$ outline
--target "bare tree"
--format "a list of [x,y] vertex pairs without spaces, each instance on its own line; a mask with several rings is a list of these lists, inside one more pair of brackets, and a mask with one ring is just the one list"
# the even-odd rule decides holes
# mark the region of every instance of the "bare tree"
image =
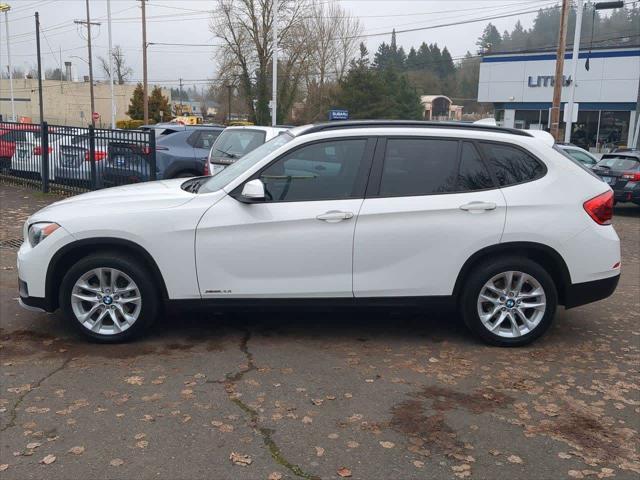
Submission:
[[308,63],[310,67],[306,77],[306,101],[304,118],[308,121],[315,121],[325,115],[331,97],[346,72],[349,62],[356,52],[362,30],[362,26],[359,20],[351,15],[335,1],[314,0],[310,14],[305,21],[305,29],[308,37],[307,41],[311,50],[311,59]]
[[[219,68],[219,75],[221,79],[236,86],[244,98],[251,117],[257,124],[267,124],[269,120],[269,109],[271,70],[271,63],[273,51],[272,37],[274,0],[217,0],[210,25],[211,32],[222,44],[216,52]],[[278,32],[280,55],[278,94],[285,102],[278,109],[280,118],[287,112],[299,81],[298,75],[289,78],[294,69],[299,69],[308,56],[304,54],[304,40],[300,36],[303,32],[303,15],[309,11],[309,0],[280,0],[278,12]]]
[[[125,57],[122,48],[117,44],[112,50],[113,67],[115,79],[119,85],[124,84],[133,73],[133,69],[126,65]],[[106,77],[106,78],[110,78],[110,71],[108,58],[98,57]]]

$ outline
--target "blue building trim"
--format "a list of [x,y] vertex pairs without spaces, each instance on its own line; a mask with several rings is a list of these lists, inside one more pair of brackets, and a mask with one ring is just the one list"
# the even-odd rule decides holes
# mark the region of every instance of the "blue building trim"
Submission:
[[[600,110],[611,111],[628,111],[635,110],[636,104],[632,102],[621,102],[617,103],[611,102],[578,102],[580,111],[596,111]],[[509,103],[502,103],[494,102],[494,107],[499,110],[503,109],[524,110],[543,110],[551,108],[551,102],[531,102]],[[565,102],[563,102],[560,107],[563,108]]]
[[[482,57],[481,61],[485,63],[514,62],[549,60],[556,60],[556,54],[551,53],[549,54],[520,55],[500,56],[488,56]],[[590,55],[588,52],[579,52],[579,59],[594,58],[634,57],[640,57],[640,49],[635,50],[601,51],[592,51]],[[573,57],[572,52],[565,53],[565,59],[572,59]]]

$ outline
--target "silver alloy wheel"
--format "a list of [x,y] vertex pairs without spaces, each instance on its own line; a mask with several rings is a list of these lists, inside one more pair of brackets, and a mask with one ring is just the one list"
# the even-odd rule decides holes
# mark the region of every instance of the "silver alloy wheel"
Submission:
[[518,271],[507,271],[496,275],[486,282],[480,291],[477,302],[477,311],[483,325],[493,334],[506,338],[513,338],[525,335],[534,330],[540,323],[546,311],[546,297],[542,285],[532,276],[526,273]]
[[142,302],[140,291],[135,282],[123,272],[114,268],[103,267],[93,269],[82,275],[74,284],[71,294],[71,306],[78,321],[86,328],[95,333],[103,335],[113,335],[121,333],[131,327],[137,320],[141,312]]

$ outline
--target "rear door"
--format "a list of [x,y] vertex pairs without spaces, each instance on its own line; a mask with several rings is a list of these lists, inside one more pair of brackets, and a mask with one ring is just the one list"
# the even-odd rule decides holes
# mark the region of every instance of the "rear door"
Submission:
[[471,255],[484,247],[499,243],[504,226],[506,210],[504,197],[473,142],[447,138],[417,137],[392,137],[379,141],[367,194],[357,219],[354,244],[354,293],[355,297],[430,296],[451,295],[458,274],[463,264]]

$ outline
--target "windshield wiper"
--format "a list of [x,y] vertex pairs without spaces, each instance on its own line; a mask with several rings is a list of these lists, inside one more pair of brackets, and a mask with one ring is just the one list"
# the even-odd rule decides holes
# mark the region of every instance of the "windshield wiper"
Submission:
[[239,157],[235,154],[218,148],[214,148],[214,150],[218,151],[226,155],[227,157],[232,158],[237,158]]

